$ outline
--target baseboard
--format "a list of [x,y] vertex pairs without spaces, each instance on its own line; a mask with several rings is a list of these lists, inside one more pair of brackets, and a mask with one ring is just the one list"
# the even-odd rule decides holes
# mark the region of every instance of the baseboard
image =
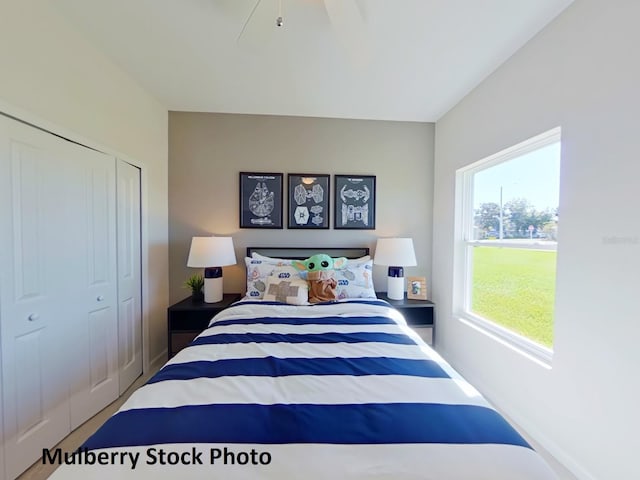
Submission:
[[[529,437],[530,441],[537,444],[562,467],[572,475],[581,480],[599,480],[587,470],[561,447],[555,442],[551,440],[538,429],[536,425],[524,418],[524,416],[515,411],[505,408],[492,400],[500,397],[489,389],[483,388],[474,385],[491,404],[491,405],[510,421],[516,429],[520,431],[525,437]],[[454,363],[449,360],[450,357],[443,343],[437,344],[437,353],[443,357],[456,371],[460,372],[456,367]]]
[[516,429],[520,430],[524,437],[530,437],[531,441],[536,443],[543,449],[570,473],[580,480],[599,480],[590,473],[578,462],[555,442],[545,435],[532,423],[516,412],[510,411],[498,406],[492,399],[498,397],[483,389],[482,394],[496,409],[510,421]]
[[156,371],[160,369],[164,364],[167,360],[168,351],[169,350],[165,349],[152,359],[150,360],[149,367],[149,371]]
[[540,432],[534,425],[517,416],[513,418],[513,422],[545,450],[559,463],[579,480],[599,480],[589,472],[578,462],[555,442],[551,440],[545,435]]

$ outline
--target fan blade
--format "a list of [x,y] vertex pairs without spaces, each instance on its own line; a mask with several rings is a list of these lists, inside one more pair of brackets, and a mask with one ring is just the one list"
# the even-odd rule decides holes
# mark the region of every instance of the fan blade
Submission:
[[364,66],[370,61],[370,52],[366,26],[359,8],[355,0],[324,0],[324,4],[333,27],[339,40],[343,47],[348,53],[354,63],[358,66]]
[[272,0],[265,1],[259,0],[255,0],[253,7],[246,17],[242,27],[236,39],[236,44],[253,49],[259,48],[269,43],[276,29],[277,4]]
[[246,30],[247,26],[255,13],[256,10],[260,4],[262,0],[256,0],[256,2],[254,6],[249,15],[245,21],[241,30],[236,40],[238,42],[241,38]]

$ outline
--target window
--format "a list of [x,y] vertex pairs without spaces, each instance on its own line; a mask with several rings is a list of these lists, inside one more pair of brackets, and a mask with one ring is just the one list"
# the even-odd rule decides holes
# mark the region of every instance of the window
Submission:
[[462,205],[459,254],[461,259],[458,286],[461,293],[459,314],[465,319],[540,358],[550,361],[553,347],[553,319],[555,292],[560,166],[560,129],[556,128],[458,171],[459,199]]

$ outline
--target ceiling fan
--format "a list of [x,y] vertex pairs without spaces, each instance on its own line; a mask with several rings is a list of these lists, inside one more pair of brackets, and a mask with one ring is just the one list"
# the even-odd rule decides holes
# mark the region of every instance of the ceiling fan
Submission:
[[[368,61],[368,44],[366,40],[367,30],[362,14],[356,0],[317,0],[322,1],[334,32],[339,42],[354,62],[360,63]],[[277,10],[273,9],[273,25],[279,28],[285,28],[285,19],[282,9],[282,0],[257,0],[247,17],[237,38],[239,44],[244,37],[248,27],[258,10],[264,8],[263,1],[267,6],[276,7],[272,4],[277,1]]]

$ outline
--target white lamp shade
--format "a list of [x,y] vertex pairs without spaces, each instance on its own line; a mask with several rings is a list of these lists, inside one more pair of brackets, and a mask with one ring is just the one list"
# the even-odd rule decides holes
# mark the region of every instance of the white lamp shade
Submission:
[[233,265],[237,263],[232,237],[216,237],[210,236],[208,237],[193,237],[188,258],[187,266],[199,268],[214,267]]
[[389,266],[389,270],[387,280],[387,297],[393,300],[402,300],[404,297],[404,275],[402,267],[417,265],[412,238],[382,238],[377,240],[374,262],[375,264]]
[[412,238],[381,238],[377,240],[374,261],[375,264],[389,266],[416,266],[417,264]]

